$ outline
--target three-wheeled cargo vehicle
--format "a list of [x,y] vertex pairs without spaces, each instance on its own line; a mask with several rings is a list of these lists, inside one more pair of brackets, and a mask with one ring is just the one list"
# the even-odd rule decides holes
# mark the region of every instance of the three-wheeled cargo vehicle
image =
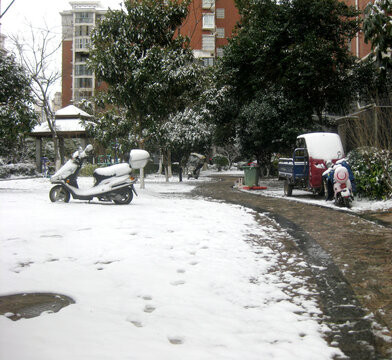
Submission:
[[297,137],[296,148],[294,149],[292,158],[280,158],[278,165],[279,179],[284,181],[284,192],[286,196],[291,196],[294,188],[306,190],[309,190],[316,194],[324,195],[324,187],[322,179],[322,174],[327,168],[326,163],[331,160],[334,164],[338,160],[344,158],[344,153],[342,143],[339,134],[323,132],[312,133],[304,134]]

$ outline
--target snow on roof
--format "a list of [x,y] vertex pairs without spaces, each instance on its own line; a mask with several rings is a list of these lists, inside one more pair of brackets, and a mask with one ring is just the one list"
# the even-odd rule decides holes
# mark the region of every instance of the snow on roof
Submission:
[[340,137],[338,134],[335,133],[319,132],[315,133],[303,134],[299,136],[298,135],[298,139],[305,138],[306,145],[308,152],[309,156],[315,159],[330,160],[340,159],[344,157],[344,152]]
[[[74,132],[83,133],[85,132],[85,128],[80,119],[57,119],[55,125],[57,132],[61,133],[62,132]],[[32,135],[45,134],[49,134],[51,133],[48,125],[46,121],[34,127],[32,131]]]
[[60,109],[55,113],[55,117],[57,118],[68,117],[84,117],[91,118],[92,116],[80,109],[73,105],[69,105],[65,107],[61,109]]

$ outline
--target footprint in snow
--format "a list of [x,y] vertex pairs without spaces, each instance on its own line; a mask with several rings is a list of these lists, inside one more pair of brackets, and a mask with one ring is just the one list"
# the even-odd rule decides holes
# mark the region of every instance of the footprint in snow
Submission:
[[147,313],[151,313],[157,309],[152,305],[148,304],[144,307],[144,310],[143,311]]
[[175,280],[177,281],[172,281],[170,284],[174,286],[182,285],[186,283],[185,280]]
[[174,345],[179,345],[183,344],[185,340],[184,338],[179,336],[174,336],[176,337],[168,337],[169,342]]

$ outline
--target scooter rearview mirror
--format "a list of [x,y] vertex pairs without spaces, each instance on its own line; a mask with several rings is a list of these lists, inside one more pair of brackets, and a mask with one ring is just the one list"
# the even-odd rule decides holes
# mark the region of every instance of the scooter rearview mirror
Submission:
[[89,152],[93,150],[93,145],[89,144],[88,144],[85,149],[84,151],[87,152]]

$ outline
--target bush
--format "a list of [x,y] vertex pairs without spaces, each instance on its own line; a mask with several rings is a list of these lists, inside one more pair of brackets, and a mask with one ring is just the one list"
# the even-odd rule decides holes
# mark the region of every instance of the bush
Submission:
[[379,200],[392,198],[392,152],[388,150],[382,150],[371,147],[363,147],[351,151],[348,155],[348,161],[353,171],[358,194],[371,199],[377,199]]
[[0,166],[0,178],[7,178],[11,176],[35,176],[37,175],[36,168],[35,164],[29,163],[19,163],[17,164],[9,164]]
[[93,174],[94,170],[98,168],[100,166],[93,164],[85,164],[80,171],[79,175],[88,177],[89,176],[93,176]]
[[229,160],[225,156],[218,154],[212,158],[212,163],[217,166],[218,170],[219,171],[221,171],[223,169],[227,169],[229,166]]

